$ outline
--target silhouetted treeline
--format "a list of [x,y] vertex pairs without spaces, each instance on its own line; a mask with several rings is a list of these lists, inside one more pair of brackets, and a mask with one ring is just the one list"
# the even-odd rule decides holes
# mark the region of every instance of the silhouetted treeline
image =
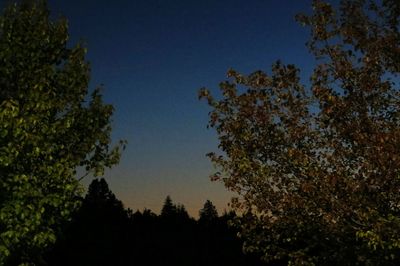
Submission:
[[79,210],[74,216],[73,220],[64,226],[55,246],[50,249],[46,255],[46,264],[59,266],[68,265],[80,266],[157,265],[262,265],[258,258],[242,253],[242,242],[236,237],[237,233],[234,228],[228,225],[228,221],[234,218],[235,214],[231,212],[219,216],[215,207],[210,201],[206,201],[203,209],[199,211],[200,217],[197,221],[190,217],[183,205],[175,205],[170,197],[166,198],[160,215],[156,215],[150,210],[146,209],[142,212],[124,209],[123,205],[110,190],[104,179],[97,179],[92,182]]

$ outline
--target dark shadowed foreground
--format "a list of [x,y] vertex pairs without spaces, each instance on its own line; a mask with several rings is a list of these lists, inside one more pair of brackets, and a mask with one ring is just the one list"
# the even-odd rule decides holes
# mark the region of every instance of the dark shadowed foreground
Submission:
[[87,196],[82,200],[82,207],[75,215],[72,222],[65,225],[60,237],[55,247],[48,251],[45,259],[48,265],[70,265],[81,266],[122,265],[263,265],[259,260],[242,253],[242,242],[237,238],[235,229],[228,226],[228,221],[234,218],[235,213],[226,213],[219,217],[215,208],[210,201],[206,202],[197,221],[189,216],[183,205],[174,205],[170,197],[166,198],[161,214],[157,215],[149,210],[133,213],[130,209],[126,210],[121,203],[109,189],[105,179],[96,180],[91,183]]

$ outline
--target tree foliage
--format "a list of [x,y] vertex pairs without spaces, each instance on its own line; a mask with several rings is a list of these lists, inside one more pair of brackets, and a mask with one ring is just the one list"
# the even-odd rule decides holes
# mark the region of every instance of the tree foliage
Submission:
[[[81,209],[88,209],[87,213],[94,212],[90,215],[90,219],[95,219],[96,216],[113,216],[113,220],[118,218],[121,220],[126,217],[127,217],[127,213],[124,208],[122,202],[116,198],[115,194],[110,190],[108,185],[104,178],[99,179],[94,179],[89,186],[87,194],[84,200]],[[107,217],[96,217],[102,220],[107,219]],[[85,213],[85,210],[81,211]]]
[[165,200],[163,206],[161,210],[161,216],[167,218],[175,215],[177,211],[177,207],[173,202],[170,196],[168,195]]
[[82,201],[82,206],[75,214],[71,222],[67,223],[63,231],[63,235],[57,239],[56,245],[49,249],[45,256],[45,265],[68,266],[111,266],[184,265],[211,265],[250,266],[265,265],[258,257],[242,254],[242,242],[237,236],[237,231],[228,225],[228,220],[235,218],[235,213],[226,213],[210,221],[206,226],[201,222],[189,217],[183,204],[175,205],[169,196],[168,205],[177,207],[167,216],[157,215],[148,209],[134,212],[129,209],[124,209],[121,203],[112,192],[104,179],[94,179],[89,188],[88,193]]
[[170,196],[168,195],[164,201],[164,203],[161,210],[161,216],[162,218],[170,221],[171,222],[176,222],[181,221],[190,220],[189,214],[188,213],[184,205],[180,204],[174,204]]
[[12,265],[27,264],[40,260],[41,250],[55,241],[58,225],[69,218],[78,203],[76,197],[80,191],[79,181],[75,178],[77,168],[81,168],[96,175],[102,174],[105,167],[109,167],[119,161],[119,146],[113,149],[109,149],[111,128],[110,123],[113,107],[103,103],[101,92],[97,88],[88,97],[88,88],[90,68],[85,59],[86,48],[79,44],[71,48],[67,48],[68,34],[67,20],[63,19],[51,21],[45,1],[25,1],[20,4],[12,4],[5,9],[0,19],[0,214],[0,265],[8,264]]
[[126,256],[129,246],[128,241],[128,228],[129,220],[128,211],[124,208],[122,203],[110,189],[104,178],[99,179],[94,179],[89,186],[88,191],[78,211],[74,213],[71,222],[65,224],[63,231],[56,243],[48,252],[46,261],[48,265],[122,265],[128,261]]
[[209,126],[215,128],[218,133],[222,154],[210,153],[211,160],[220,167],[222,174],[217,173],[213,179],[222,179],[228,189],[238,193],[238,197],[231,204],[243,214],[241,224],[246,250],[262,252],[265,260],[288,262],[292,265],[390,265],[400,262],[400,175],[400,96],[398,75],[400,71],[400,37],[399,28],[400,2],[393,0],[374,1],[368,0],[342,0],[337,8],[324,1],[314,0],[312,15],[299,15],[298,20],[312,30],[308,47],[318,62],[308,84],[300,83],[299,70],[295,65],[285,65],[280,62],[274,64],[270,73],[258,71],[246,76],[231,69],[228,73],[230,80],[220,83],[222,98],[216,99],[205,89],[201,90],[200,96],[207,99],[211,108]]
[[218,213],[216,208],[210,200],[206,200],[203,207],[199,212],[199,222],[202,223],[211,223],[218,219]]

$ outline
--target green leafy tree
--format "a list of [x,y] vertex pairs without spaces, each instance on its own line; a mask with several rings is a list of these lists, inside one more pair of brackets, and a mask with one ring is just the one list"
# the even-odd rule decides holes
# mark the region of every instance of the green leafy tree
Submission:
[[227,73],[231,80],[220,83],[223,98],[215,99],[207,89],[202,90],[200,96],[206,98],[212,108],[209,126],[216,129],[223,154],[209,153],[211,158],[222,170],[212,178],[222,179],[227,188],[239,194],[231,203],[242,216],[240,222],[245,251],[261,252],[266,261],[278,261],[292,265],[397,265],[400,261],[400,149],[400,96],[398,75],[400,71],[400,36],[399,29],[400,2],[393,0],[374,1],[368,0],[342,0],[336,9],[326,1],[314,0],[312,15],[299,15],[297,20],[311,28],[311,37],[308,46],[318,62],[309,84],[303,85],[300,81],[298,67],[278,62],[274,64],[270,73],[258,71],[246,76],[232,70]]
[[45,1],[25,1],[20,4],[12,4],[7,7],[0,18],[0,209],[0,265],[28,265],[35,262],[39,263],[42,250],[55,241],[59,225],[70,218],[71,213],[79,205],[77,197],[80,193],[80,185],[76,176],[78,168],[85,169],[87,174],[101,175],[105,167],[110,167],[119,161],[119,146],[110,150],[111,117],[113,110],[113,106],[104,104],[98,88],[88,96],[88,88],[90,68],[85,58],[86,49],[79,44],[71,48],[67,48],[68,34],[67,20],[63,19],[51,21]]

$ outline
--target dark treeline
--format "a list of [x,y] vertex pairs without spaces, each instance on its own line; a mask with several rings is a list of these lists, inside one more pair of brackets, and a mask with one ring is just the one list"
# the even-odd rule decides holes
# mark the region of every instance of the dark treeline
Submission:
[[195,220],[189,216],[184,206],[174,204],[170,197],[166,198],[160,216],[147,209],[142,212],[126,209],[110,190],[104,179],[97,179],[92,182],[79,210],[73,217],[72,221],[64,226],[56,243],[46,254],[45,259],[47,265],[73,265],[77,266],[126,265],[263,265],[255,256],[245,255],[242,251],[242,242],[236,237],[237,233],[234,227],[227,225],[235,216],[234,212],[225,213],[219,217],[215,206],[208,200],[199,214],[199,219]]

